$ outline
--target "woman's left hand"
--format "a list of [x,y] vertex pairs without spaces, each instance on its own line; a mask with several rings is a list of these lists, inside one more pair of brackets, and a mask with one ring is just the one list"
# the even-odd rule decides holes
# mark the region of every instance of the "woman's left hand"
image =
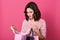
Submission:
[[40,31],[39,30],[37,26],[33,26],[32,28],[34,32],[38,35],[39,39],[40,40],[44,40],[44,38]]
[[37,27],[35,24],[32,28],[34,32],[35,32],[39,31],[38,27]]

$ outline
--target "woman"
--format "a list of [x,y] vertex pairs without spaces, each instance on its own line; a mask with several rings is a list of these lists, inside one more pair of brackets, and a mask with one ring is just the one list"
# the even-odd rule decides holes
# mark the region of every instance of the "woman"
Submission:
[[[26,5],[25,9],[24,14],[25,12],[25,18],[27,18],[23,21],[22,28],[22,29],[20,33],[25,33],[27,36],[29,34],[30,36],[32,35],[28,33],[30,33],[30,30],[33,29],[33,36],[38,36],[39,40],[44,40],[46,37],[46,24],[45,20],[41,18],[41,14],[36,4],[37,3],[31,2],[30,2]],[[15,33],[19,33],[15,27],[14,26],[13,24],[12,27],[14,29]]]

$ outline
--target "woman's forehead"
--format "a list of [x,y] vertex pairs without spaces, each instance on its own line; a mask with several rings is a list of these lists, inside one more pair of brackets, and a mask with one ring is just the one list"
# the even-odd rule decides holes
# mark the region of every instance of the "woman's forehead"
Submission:
[[30,8],[27,8],[27,12],[32,11],[34,10]]

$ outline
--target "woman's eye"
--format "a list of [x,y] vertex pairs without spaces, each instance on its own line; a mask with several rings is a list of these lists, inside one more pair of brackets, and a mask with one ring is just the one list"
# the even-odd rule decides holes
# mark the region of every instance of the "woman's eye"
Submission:
[[30,13],[32,13],[31,11]]
[[30,12],[26,12],[29,13],[33,13],[31,10]]

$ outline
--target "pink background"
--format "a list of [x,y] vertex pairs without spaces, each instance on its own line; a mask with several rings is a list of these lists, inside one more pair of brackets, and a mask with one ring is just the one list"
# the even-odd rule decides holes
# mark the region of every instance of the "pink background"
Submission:
[[[13,40],[14,39],[14,35],[10,28],[11,25],[14,24],[18,30],[21,30],[22,23],[24,18],[24,10],[25,6],[28,2],[33,1],[31,0],[0,0],[0,40]],[[47,25],[47,36],[46,40],[60,40],[60,23],[59,25],[60,21],[59,17],[60,19],[60,13],[59,15],[60,11],[60,1],[59,3],[60,0],[33,0],[34,1],[36,2],[41,12],[42,16],[42,19],[43,17],[46,21]]]

